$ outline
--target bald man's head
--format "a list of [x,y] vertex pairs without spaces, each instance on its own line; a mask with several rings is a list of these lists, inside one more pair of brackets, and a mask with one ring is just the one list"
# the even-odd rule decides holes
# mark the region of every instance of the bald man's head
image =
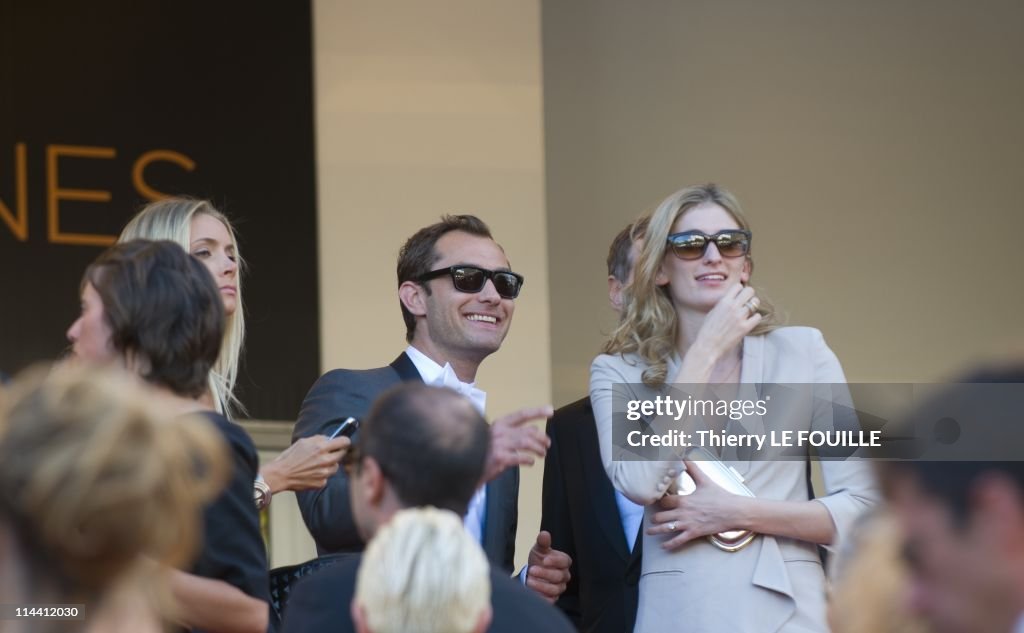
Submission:
[[377,463],[385,479],[405,507],[434,506],[464,515],[482,477],[490,441],[490,427],[468,399],[447,388],[433,387],[418,383],[404,383],[383,393],[375,403],[359,432],[359,445],[364,457],[372,457]]

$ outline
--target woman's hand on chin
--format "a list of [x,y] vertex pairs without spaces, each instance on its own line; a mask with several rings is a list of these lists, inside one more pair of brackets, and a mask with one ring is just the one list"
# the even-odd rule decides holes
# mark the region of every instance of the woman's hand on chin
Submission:
[[741,342],[761,321],[762,316],[750,307],[760,305],[753,288],[738,283],[728,289],[726,293],[708,313],[703,322],[691,350],[695,349],[709,356],[711,360],[716,362]]
[[682,362],[676,375],[671,378],[670,382],[681,384],[703,384],[711,381],[717,364],[735,350],[745,336],[749,334],[761,320],[761,315],[748,307],[759,303],[752,288],[737,284],[728,289],[726,293],[704,318],[696,337],[688,349],[682,350]]

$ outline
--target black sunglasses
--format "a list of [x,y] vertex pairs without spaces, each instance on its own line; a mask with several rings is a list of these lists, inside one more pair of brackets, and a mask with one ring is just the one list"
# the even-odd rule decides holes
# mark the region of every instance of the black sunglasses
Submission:
[[432,271],[419,277],[418,281],[422,282],[444,276],[450,276],[456,290],[467,293],[476,293],[482,290],[487,280],[492,280],[496,290],[501,297],[507,299],[515,299],[521,291],[524,281],[524,276],[510,271],[493,271],[469,265],[458,265]]
[[739,229],[722,230],[714,235],[708,235],[698,231],[688,231],[669,235],[667,241],[675,256],[684,260],[695,260],[703,257],[709,244],[714,242],[719,253],[724,257],[732,258],[744,256],[749,253],[752,236],[750,231]]

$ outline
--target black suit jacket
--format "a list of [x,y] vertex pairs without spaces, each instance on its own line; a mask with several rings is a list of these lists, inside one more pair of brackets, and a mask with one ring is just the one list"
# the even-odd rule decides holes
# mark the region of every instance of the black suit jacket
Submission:
[[[285,613],[281,633],[349,633],[355,631],[350,612],[350,605],[355,592],[356,578],[362,555],[356,555],[342,563],[321,569],[300,579],[292,589]],[[493,617],[489,633],[572,633],[572,626],[560,612],[499,570],[492,566],[490,577],[492,588],[491,598]]]
[[631,632],[635,623],[641,562],[642,537],[638,536],[633,552],[629,551],[612,485],[602,464],[593,412],[588,397],[558,409],[548,422],[546,431],[551,440],[544,467],[541,529],[551,532],[553,548],[566,552],[573,560],[570,583],[556,604],[569,616],[579,631],[609,633]]
[[[369,370],[333,370],[323,375],[313,386],[304,400],[292,437],[293,442],[299,438],[319,434],[331,434],[338,424],[335,420],[349,416],[364,420],[376,396],[402,381],[422,380],[412,361],[403,353],[388,366]],[[348,489],[348,477],[340,468],[323,489],[296,493],[303,518],[317,545],[318,553],[358,552],[365,548],[353,522]],[[491,563],[511,573],[513,561],[518,514],[519,469],[511,467],[488,484],[482,545]]]

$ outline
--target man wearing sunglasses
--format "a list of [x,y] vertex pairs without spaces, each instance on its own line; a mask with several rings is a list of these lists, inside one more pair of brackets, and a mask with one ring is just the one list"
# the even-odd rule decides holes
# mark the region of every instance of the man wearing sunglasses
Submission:
[[[293,435],[293,440],[317,434],[330,435],[340,417],[364,418],[371,403],[381,392],[405,380],[449,387],[471,400],[479,412],[485,412],[486,394],[475,386],[476,371],[483,360],[500,348],[509,328],[524,277],[512,271],[502,248],[494,241],[486,224],[472,215],[456,215],[424,228],[408,239],[400,251],[397,269],[399,301],[406,326],[407,349],[388,366],[369,370],[334,370],[321,377],[306,396]],[[465,520],[467,529],[479,541],[493,564],[508,571],[512,570],[518,511],[519,465],[532,464],[535,458],[544,456],[550,441],[541,431],[527,422],[551,416],[551,407],[526,408],[495,420],[483,482],[469,505]],[[300,509],[320,553],[361,551],[364,545],[354,524],[348,494],[348,479],[344,472],[337,472],[322,490],[297,493]],[[560,595],[569,579],[570,557],[550,549],[550,535],[542,531],[532,551],[523,581],[551,601]]]

